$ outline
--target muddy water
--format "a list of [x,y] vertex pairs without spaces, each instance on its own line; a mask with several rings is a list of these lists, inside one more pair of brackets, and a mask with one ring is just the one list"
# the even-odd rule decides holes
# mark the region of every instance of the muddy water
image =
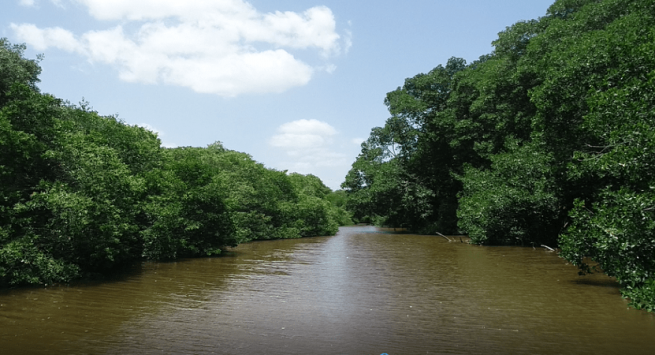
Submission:
[[499,247],[493,248],[448,242],[441,237],[379,233],[372,227],[345,227],[334,237],[258,242],[241,245],[226,257],[188,260],[172,263],[147,263],[131,274],[103,283],[41,289],[7,290],[0,292],[0,354],[417,354],[655,354],[655,316],[628,308],[613,281],[601,275],[578,277],[575,269],[544,249]]

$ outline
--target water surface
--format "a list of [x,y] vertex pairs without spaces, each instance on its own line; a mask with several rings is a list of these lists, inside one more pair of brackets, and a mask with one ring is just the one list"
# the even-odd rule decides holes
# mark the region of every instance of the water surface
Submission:
[[651,354],[655,352],[655,315],[628,308],[614,281],[603,275],[579,277],[575,268],[545,249],[510,247],[478,247],[437,237],[378,232],[374,227],[346,227],[335,236],[247,243],[220,258],[191,259],[172,263],[145,263],[131,274],[109,282],[73,286],[0,291],[0,347],[2,354],[382,354],[618,354]]

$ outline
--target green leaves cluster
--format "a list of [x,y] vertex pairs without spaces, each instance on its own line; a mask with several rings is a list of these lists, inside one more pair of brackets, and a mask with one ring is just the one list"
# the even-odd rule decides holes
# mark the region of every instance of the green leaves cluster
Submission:
[[106,273],[142,260],[169,260],[185,257],[217,255],[226,247],[257,239],[290,238],[335,234],[340,223],[348,223],[350,216],[336,195],[315,176],[292,174],[265,168],[246,154],[225,149],[219,142],[204,148],[185,147],[170,149],[163,148],[156,134],[140,127],[127,125],[114,117],[104,117],[89,109],[86,103],[75,106],[39,92],[36,86],[40,69],[37,62],[23,58],[24,46],[12,46],[3,38],[0,42],[0,285],[33,284],[48,284]]
[[348,206],[357,218],[367,218],[424,232],[465,232],[478,244],[558,245],[563,249],[561,255],[587,273],[592,270],[589,260],[607,274],[616,277],[635,306],[652,310],[654,303],[655,241],[652,237],[655,181],[653,173],[655,159],[655,0],[557,0],[548,10],[545,16],[536,20],[518,22],[499,34],[493,52],[470,64],[455,58],[429,72],[407,79],[402,87],[388,94],[385,101],[391,114],[384,127],[375,127],[343,185],[349,196]]
[[460,195],[458,213],[460,226],[464,226],[471,239],[479,244],[498,245],[555,245],[557,233],[561,227],[560,222],[563,213],[558,211],[560,204],[558,197],[556,184],[551,174],[553,160],[551,156],[533,144],[519,146],[514,142],[509,142],[506,146],[507,151],[491,156],[491,167],[485,170],[466,167],[462,179],[464,188]]

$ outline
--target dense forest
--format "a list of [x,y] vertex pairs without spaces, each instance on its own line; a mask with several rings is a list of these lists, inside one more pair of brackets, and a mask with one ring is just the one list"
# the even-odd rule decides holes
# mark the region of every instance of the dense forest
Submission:
[[424,233],[467,233],[477,245],[559,246],[561,256],[580,268],[582,274],[599,270],[617,279],[625,296],[634,307],[655,310],[655,83],[655,0],[557,0],[539,20],[521,21],[505,29],[493,43],[493,51],[471,63],[456,57],[428,72],[406,79],[404,85],[387,94],[385,101],[391,115],[383,127],[374,128],[342,185],[348,196],[348,209],[354,213],[355,220],[405,228]]
[[74,105],[39,91],[40,57],[33,61],[24,57],[25,45],[12,45],[5,39],[0,39],[0,286],[67,282],[75,278],[99,276],[142,260],[172,260],[183,257],[216,255],[226,247],[253,240],[333,235],[341,224],[349,224],[350,216],[344,208],[345,196],[343,192],[333,192],[313,175],[290,174],[266,168],[246,154],[226,149],[218,142],[203,148],[189,147],[163,148],[156,134],[142,127],[128,125],[115,117],[102,117],[85,103]]

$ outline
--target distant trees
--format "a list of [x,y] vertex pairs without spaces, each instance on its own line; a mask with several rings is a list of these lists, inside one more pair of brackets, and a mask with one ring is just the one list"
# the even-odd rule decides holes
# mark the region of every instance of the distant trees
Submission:
[[349,196],[348,207],[357,219],[367,219],[424,232],[467,232],[474,243],[524,245],[541,243],[561,246],[562,256],[586,272],[591,271],[586,258],[591,258],[606,273],[617,278],[634,306],[652,309],[655,305],[655,199],[653,173],[655,146],[655,80],[655,0],[558,0],[548,10],[545,16],[537,20],[517,22],[498,35],[493,52],[468,65],[456,57],[428,72],[406,80],[404,86],[388,93],[385,101],[391,114],[384,127],[374,128],[342,186]]
[[140,127],[127,125],[114,117],[104,117],[89,109],[86,103],[76,106],[39,92],[36,85],[40,71],[39,62],[23,58],[24,45],[14,46],[1,38],[0,43],[0,285],[47,284],[110,272],[140,260],[170,260],[182,257],[216,255],[226,247],[257,239],[288,238],[335,234],[340,223],[347,223],[350,216],[339,203],[331,203],[337,196],[315,176],[292,174],[265,168],[246,154],[225,149],[219,142],[204,148],[185,147],[170,149],[163,148],[156,134]]

